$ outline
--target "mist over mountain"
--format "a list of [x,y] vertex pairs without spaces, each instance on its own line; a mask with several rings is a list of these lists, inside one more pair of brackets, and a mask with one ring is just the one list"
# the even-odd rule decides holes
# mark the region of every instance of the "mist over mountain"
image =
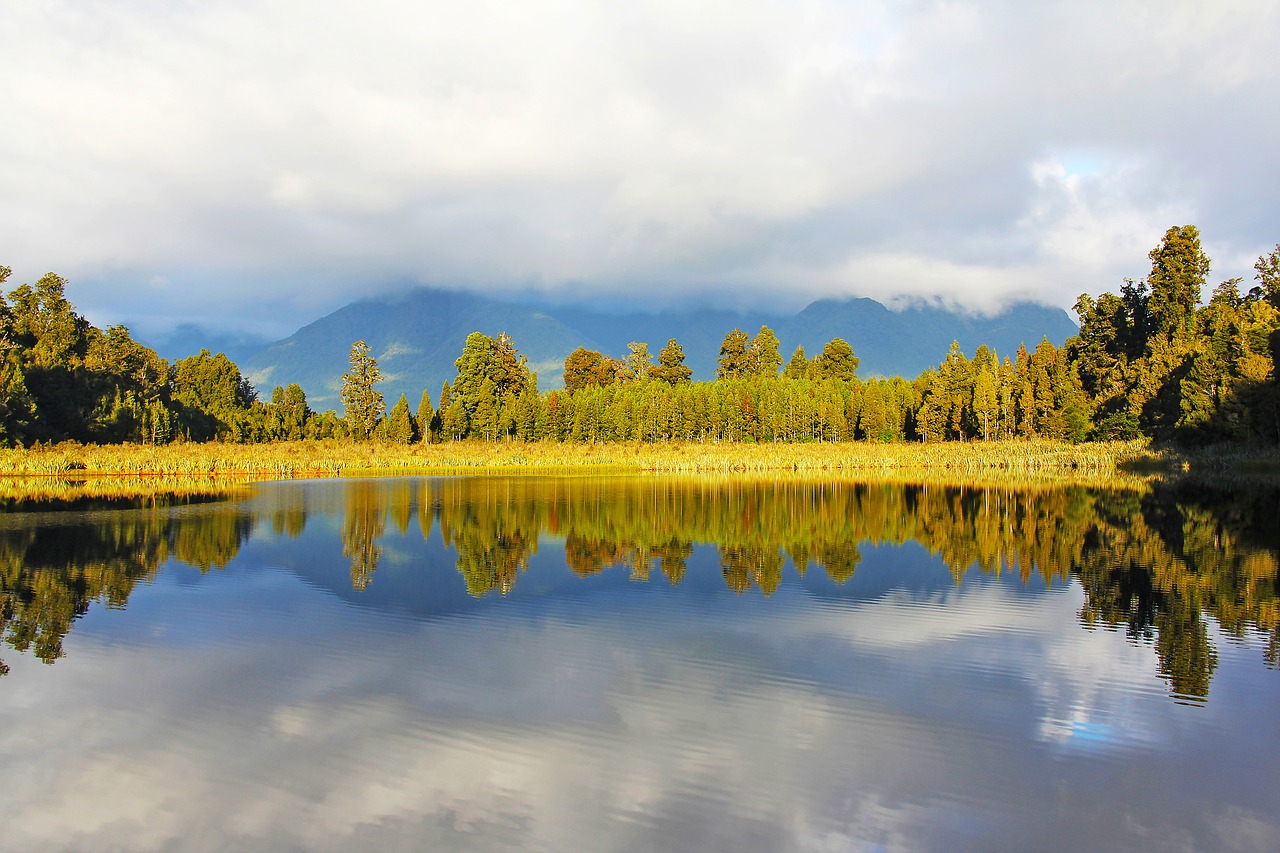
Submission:
[[135,334],[135,338],[153,349],[162,357],[174,362],[195,354],[204,348],[213,353],[222,352],[235,363],[242,366],[254,355],[273,343],[270,339],[247,333],[233,333],[213,331],[193,323],[184,323],[165,335],[155,335]]
[[655,355],[672,336],[682,344],[695,379],[711,380],[724,334],[736,327],[754,335],[762,324],[771,326],[779,338],[784,359],[800,344],[812,358],[834,336],[847,340],[861,360],[859,376],[896,375],[912,377],[940,362],[954,339],[970,354],[983,342],[1002,355],[1012,355],[1021,342],[1032,348],[1045,336],[1057,346],[1078,329],[1064,310],[1030,303],[1016,304],[993,316],[966,315],[937,306],[915,306],[896,312],[871,299],[819,300],[793,315],[701,309],[655,313],[611,313],[581,306],[546,306],[494,300],[473,293],[420,289],[398,296],[364,300],[347,305],[237,363],[265,397],[275,385],[301,384],[313,409],[340,408],[339,391],[351,344],[360,338],[369,343],[383,373],[382,393],[390,406],[403,392],[415,408],[424,388],[437,403],[441,385],[455,377],[454,363],[468,334],[476,330],[492,337],[506,331],[528,360],[542,390],[561,388],[564,358],[579,345],[621,358],[631,341],[644,341]]

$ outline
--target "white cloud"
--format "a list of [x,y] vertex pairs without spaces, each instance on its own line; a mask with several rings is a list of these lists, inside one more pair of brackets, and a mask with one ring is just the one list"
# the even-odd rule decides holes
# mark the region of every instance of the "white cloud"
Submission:
[[[838,3],[833,0],[607,4],[578,0],[534,4],[373,1],[359,8],[329,2],[88,4],[66,1],[7,5],[0,13],[0,96],[7,122],[0,148],[0,222],[6,258],[23,281],[53,267],[73,279],[72,299],[98,312],[215,318],[263,304],[293,324],[350,299],[354,288],[414,280],[480,288],[575,286],[604,293],[645,283],[661,295],[694,285],[725,296],[786,292],[795,300],[832,292],[937,295],[980,309],[1016,297],[1068,305],[1078,292],[1118,287],[1168,226],[1195,218],[1211,244],[1234,259],[1274,245],[1274,101],[1280,14],[1265,0],[1222,3]],[[1104,172],[1045,180],[1042,165],[1075,150],[1089,150]],[[183,285],[158,294],[141,285],[159,275]]]

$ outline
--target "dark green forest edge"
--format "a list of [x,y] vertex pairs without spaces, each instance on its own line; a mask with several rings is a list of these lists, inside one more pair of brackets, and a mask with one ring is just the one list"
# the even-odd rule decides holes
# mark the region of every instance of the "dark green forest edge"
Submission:
[[[415,410],[404,396],[388,411],[378,390],[379,366],[363,340],[352,345],[350,370],[342,377],[343,412],[312,412],[299,385],[276,387],[264,401],[227,356],[206,351],[171,364],[133,339],[124,325],[98,330],[77,313],[64,294],[66,282],[54,273],[12,290],[0,304],[0,442],[10,446],[63,442],[156,444],[216,440],[246,443],[334,438],[402,443],[466,440],[814,442],[864,440],[882,442],[1045,438],[1074,442],[1142,437],[1191,445],[1225,442],[1261,445],[1280,444],[1280,247],[1257,260],[1253,285],[1246,292],[1240,277],[1221,282],[1201,305],[1211,265],[1194,226],[1171,227],[1150,255],[1151,271],[1142,281],[1126,280],[1119,295],[1081,296],[1075,307],[1081,330],[1060,349],[1048,341],[1003,357],[984,345],[968,358],[955,343],[939,366],[915,378],[857,378],[858,359],[851,344],[836,337],[811,359],[801,348],[784,360],[777,337],[765,326],[753,336],[734,328],[723,340],[715,382],[693,382],[679,342],[670,339],[654,359],[646,343],[633,343],[623,359],[579,348],[566,359],[563,389],[542,393],[510,336],[471,333],[462,348],[454,381],[445,383],[434,404],[425,389]],[[11,271],[0,266],[0,283]]]
[[360,479],[315,499],[302,489],[283,489],[255,500],[214,503],[197,513],[173,513],[144,500],[142,509],[84,514],[71,527],[0,523],[0,635],[9,646],[51,663],[63,655],[63,639],[94,601],[119,608],[172,559],[206,571],[225,568],[252,537],[298,538],[316,517],[341,520],[320,530],[339,530],[341,553],[330,558],[349,565],[351,589],[362,591],[378,583],[385,549],[394,553],[398,537],[437,534],[456,555],[457,581],[476,597],[511,592],[548,535],[562,540],[567,568],[580,577],[621,569],[635,582],[681,584],[697,545],[713,546],[727,589],[770,596],[781,585],[788,562],[798,574],[821,570],[839,585],[856,575],[864,548],[917,542],[948,565],[958,586],[976,570],[986,574],[1014,573],[1027,585],[1048,586],[1074,579],[1086,593],[1077,618],[1082,628],[1123,631],[1131,642],[1152,645],[1159,671],[1179,701],[1204,701],[1219,662],[1214,625],[1232,643],[1263,633],[1262,664],[1280,666],[1280,493],[1275,486],[1219,490],[1190,482],[1128,489],[1075,486],[1027,489],[768,479],[756,482],[709,478],[508,478]]

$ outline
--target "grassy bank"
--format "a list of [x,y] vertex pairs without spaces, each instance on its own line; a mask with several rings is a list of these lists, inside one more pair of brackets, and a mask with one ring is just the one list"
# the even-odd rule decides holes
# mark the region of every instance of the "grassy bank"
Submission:
[[913,471],[956,474],[1026,474],[1064,472],[1103,474],[1129,469],[1180,470],[1195,464],[1190,460],[1153,451],[1142,441],[1078,444],[1021,441],[980,443],[898,444],[591,444],[461,442],[436,445],[409,445],[303,441],[255,445],[203,444],[93,446],[71,445],[0,450],[0,476],[136,475],[155,476],[243,476],[258,479],[345,476],[372,473],[423,473],[486,470],[533,471],[616,471],[694,473],[766,471],[880,473]]

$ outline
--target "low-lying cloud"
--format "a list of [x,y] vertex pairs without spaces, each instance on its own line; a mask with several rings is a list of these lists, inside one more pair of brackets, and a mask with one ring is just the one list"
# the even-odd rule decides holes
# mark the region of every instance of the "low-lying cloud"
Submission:
[[0,258],[25,282],[52,268],[72,278],[72,299],[96,319],[165,327],[187,319],[241,328],[246,311],[264,334],[281,333],[374,289],[417,283],[568,298],[681,299],[797,306],[817,296],[934,297],[980,311],[1020,298],[1062,305],[1145,273],[1145,256],[1170,224],[1199,224],[1219,278],[1251,274],[1252,259],[1277,242],[1276,63],[1280,15],[1274,3],[840,3],[829,0],[606,4],[577,0],[539,4],[370,2],[359,6],[286,0],[208,4],[62,2],[8,5],[0,14],[0,97],[7,123],[0,145]]

